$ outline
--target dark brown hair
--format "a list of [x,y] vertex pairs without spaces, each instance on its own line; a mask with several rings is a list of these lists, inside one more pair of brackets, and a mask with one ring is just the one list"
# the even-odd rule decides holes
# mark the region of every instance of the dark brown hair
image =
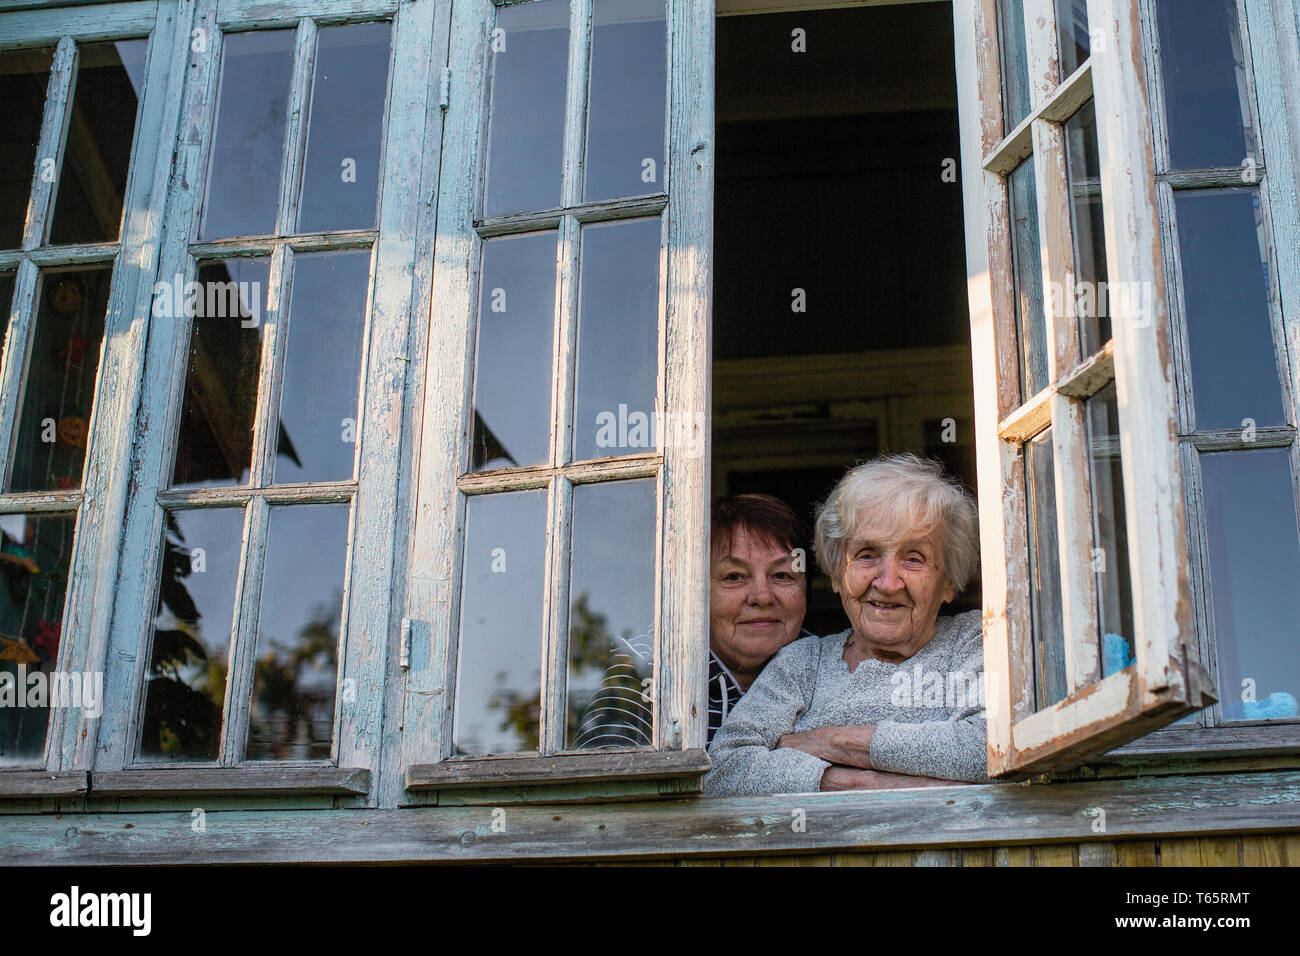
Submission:
[[711,549],[725,554],[730,550],[732,535],[741,527],[762,541],[788,551],[803,546],[807,538],[806,526],[790,506],[776,497],[765,494],[749,493],[719,498],[713,502],[711,514]]

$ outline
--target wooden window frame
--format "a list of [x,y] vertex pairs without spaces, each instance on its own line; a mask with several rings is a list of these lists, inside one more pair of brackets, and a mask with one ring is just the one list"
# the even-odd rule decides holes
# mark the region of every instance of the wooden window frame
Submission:
[[[1132,67],[1143,60],[1135,0],[1088,0],[1092,55],[1070,76],[1058,81],[1057,30],[1053,0],[1024,0],[1031,105],[1030,115],[1005,134],[996,0],[956,0],[957,60],[976,412],[977,458],[983,567],[986,672],[989,676],[989,773],[1010,777],[1074,766],[1195,710],[1208,698],[1208,681],[1189,642],[1194,630],[1178,450],[1174,435],[1173,347],[1167,326],[1146,77]],[[1113,378],[1117,388],[1137,662],[1100,679],[1095,583],[1091,567],[1092,521],[1082,402]],[[1075,269],[1062,125],[1090,98],[1095,102],[1109,282],[1138,283],[1155,294],[1131,297],[1130,313],[1113,315],[1112,343],[1092,356],[1081,355],[1072,302],[1054,308],[1049,290]],[[1020,442],[1053,425],[1068,695],[1064,700],[1035,712],[1032,626],[1028,590],[1028,517]],[[1050,385],[1021,401],[1006,174],[1031,155],[1035,165]]]
[[[456,4],[451,34],[451,98],[444,129],[444,169],[464,171],[441,185],[418,471],[416,521],[409,562],[409,595],[404,629],[405,693],[401,763],[413,802],[436,799],[454,775],[456,785],[580,781],[615,772],[622,777],[680,777],[694,790],[709,766],[703,752],[707,733],[705,700],[708,614],[708,431],[702,455],[692,458],[681,448],[661,447],[652,454],[568,464],[573,336],[576,329],[576,246],[582,221],[661,215],[659,364],[656,409],[708,409],[709,390],[713,160],[713,4],[666,0],[667,94],[662,193],[608,202],[582,202],[580,185],[589,72],[593,0],[571,0],[562,208],[524,215],[477,219],[484,172],[489,86],[489,43],[496,7],[490,0]],[[657,475],[657,532],[653,543],[657,571],[653,743],[650,748],[615,752],[563,752],[562,695],[553,693],[552,681],[565,679],[566,616],[556,604],[568,564],[569,481]],[[547,486],[550,559],[542,700],[551,713],[540,756],[451,757],[465,493]],[[558,272],[552,454],[559,457],[545,467],[461,476],[469,435],[479,247],[486,237],[558,225],[563,268]]]
[[[152,288],[149,254],[158,241],[159,221],[150,211],[161,198],[160,181],[165,180],[170,58],[174,35],[173,11],[165,0],[136,0],[92,8],[71,6],[48,9],[0,9],[4,48],[55,46],[21,251],[0,253],[0,267],[16,271],[8,341],[0,383],[0,444],[6,450],[5,475],[12,463],[13,431],[20,411],[23,378],[34,328],[40,271],[47,268],[107,264],[112,271],[81,489],[73,492],[0,493],[0,512],[74,513],[76,518],[57,664],[58,672],[104,672],[103,644],[112,607],[112,582],[117,560],[122,496],[129,479],[118,449],[129,446],[143,353],[140,316],[147,315]],[[55,184],[41,179],[41,158],[54,158],[61,173],[80,43],[149,37],[142,93],[138,103],[118,238],[111,242],[51,245],[46,241],[55,200]],[[50,708],[43,757],[36,765],[54,774],[56,789],[62,772],[90,766],[95,721],[78,708]],[[21,790],[32,766],[17,764],[0,769],[0,795]]]
[[[430,57],[446,7],[431,0],[200,0],[187,9],[173,51],[173,74],[187,79],[172,92],[177,125],[167,143],[171,172],[157,275],[194,278],[198,259],[261,254],[271,258],[267,340],[273,339],[276,314],[287,310],[285,269],[294,252],[370,248],[371,258],[359,381],[354,475],[348,481],[168,491],[184,383],[190,321],[154,321],[150,325],[147,362],[139,397],[140,416],[117,587],[118,612],[110,634],[106,696],[125,705],[107,709],[99,726],[91,789],[119,794],[172,792],[333,793],[373,806],[370,777],[379,768],[388,691],[397,551],[395,533],[401,460],[410,431],[406,402],[411,360],[406,352],[414,306],[427,286],[427,268],[411,268],[428,248],[426,190],[435,188],[439,154],[438,135],[425,136],[438,109],[429,92],[437,89],[437,63]],[[241,505],[247,512],[230,660],[251,665],[253,627],[259,599],[261,551],[249,532],[265,534],[270,506],[278,503],[351,502],[331,753],[329,760],[241,760],[249,703],[251,666],[230,671],[223,714],[223,742],[217,763],[146,760],[135,754],[156,595],[164,506]],[[375,228],[306,235],[291,232],[305,147],[316,31],[318,26],[391,20],[390,59]],[[276,235],[208,241],[196,239],[214,125],[224,33],[286,27],[297,30]],[[276,402],[283,351],[264,341],[259,382],[259,427],[266,428],[264,410]],[[265,435],[255,438],[253,473],[270,480],[268,444]],[[196,50],[189,40],[195,30],[205,30],[207,43]],[[162,195],[150,208],[163,209]]]
[[[1187,489],[1188,536],[1200,658],[1213,687],[1218,687],[1217,655],[1203,501],[1200,486],[1199,452],[1289,446],[1294,487],[1300,472],[1300,445],[1297,435],[1300,364],[1293,359],[1300,341],[1300,315],[1283,313],[1283,304],[1275,294],[1269,303],[1287,425],[1260,429],[1255,442],[1242,442],[1240,429],[1215,431],[1195,428],[1174,196],[1188,188],[1244,185],[1242,170],[1169,172],[1168,144],[1154,0],[1141,0],[1142,34],[1148,81],[1154,93],[1151,116],[1165,277],[1170,287],[1170,313],[1177,366],[1177,429],[1184,485]],[[1264,156],[1253,171],[1270,240],[1270,279],[1275,289],[1300,289],[1300,210],[1297,206],[1297,172],[1300,168],[1300,107],[1300,40],[1290,4],[1271,0],[1242,0],[1239,7],[1250,106],[1257,140]],[[1166,727],[1115,751],[1113,756],[1125,758],[1214,753],[1283,753],[1300,749],[1300,719],[1222,722],[1219,702],[1199,712],[1195,726]]]

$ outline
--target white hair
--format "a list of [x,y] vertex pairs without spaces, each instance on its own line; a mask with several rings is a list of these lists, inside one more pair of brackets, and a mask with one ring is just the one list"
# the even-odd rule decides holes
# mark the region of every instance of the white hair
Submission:
[[958,483],[944,475],[941,463],[909,453],[880,457],[855,466],[846,473],[819,508],[814,530],[814,547],[819,566],[837,585],[844,570],[845,550],[861,516],[867,516],[874,526],[901,534],[936,534],[941,572],[957,593],[963,591],[977,568],[979,552],[977,508],[973,496]]

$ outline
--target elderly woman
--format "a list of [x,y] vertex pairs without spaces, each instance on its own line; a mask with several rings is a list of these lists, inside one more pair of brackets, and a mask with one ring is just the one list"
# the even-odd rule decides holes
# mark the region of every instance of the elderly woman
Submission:
[[839,634],[796,641],[780,650],[732,711],[708,750],[714,765],[703,786],[708,795],[890,788],[987,780],[981,612],[940,617],[939,609],[965,587],[975,570],[978,552],[976,508],[970,495],[944,476],[940,464],[907,454],[877,459],[850,469],[821,507],[815,527],[815,556],[840,597],[851,626]]

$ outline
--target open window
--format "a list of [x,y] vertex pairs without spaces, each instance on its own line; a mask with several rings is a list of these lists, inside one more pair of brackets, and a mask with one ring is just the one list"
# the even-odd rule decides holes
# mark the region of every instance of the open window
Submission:
[[1072,766],[1209,704],[1213,699],[1197,654],[1178,443],[1173,345],[1163,267],[1147,81],[1138,6],[1128,0],[1030,0],[1020,3],[973,0],[956,4],[977,432],[989,700],[989,762],[992,775],[1016,774]]
[[447,113],[440,197],[407,619],[402,626],[405,685],[403,756],[408,791],[438,791],[440,801],[495,784],[653,778],[650,789],[697,783],[706,767],[703,697],[707,624],[707,421],[712,185],[713,7],[680,0],[538,0],[500,5],[473,0],[453,8],[451,59],[443,84]]

